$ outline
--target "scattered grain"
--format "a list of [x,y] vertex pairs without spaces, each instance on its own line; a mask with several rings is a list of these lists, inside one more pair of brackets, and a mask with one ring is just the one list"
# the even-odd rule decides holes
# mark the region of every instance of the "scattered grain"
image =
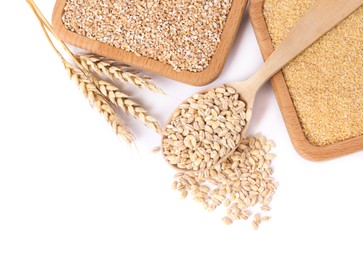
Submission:
[[[183,188],[182,192],[188,192],[193,198],[193,200],[201,204],[203,208],[209,211],[215,210],[218,206],[223,205],[226,207],[226,216],[230,221],[243,220],[248,220],[251,215],[253,215],[252,225],[257,229],[259,224],[263,221],[267,221],[265,217],[261,217],[258,207],[263,211],[270,210],[269,204],[276,190],[275,183],[272,170],[269,163],[267,168],[258,162],[261,160],[266,161],[269,156],[261,157],[253,157],[256,150],[263,155],[268,155],[270,151],[270,147],[271,142],[265,139],[259,139],[260,136],[251,136],[246,139],[243,139],[237,149],[223,162],[219,164],[212,169],[196,172],[196,171],[181,172],[175,175],[175,181]],[[185,185],[187,177],[189,182],[193,182],[195,186]],[[254,146],[258,142],[261,144],[259,150]],[[249,158],[254,158],[254,165],[250,162]]]

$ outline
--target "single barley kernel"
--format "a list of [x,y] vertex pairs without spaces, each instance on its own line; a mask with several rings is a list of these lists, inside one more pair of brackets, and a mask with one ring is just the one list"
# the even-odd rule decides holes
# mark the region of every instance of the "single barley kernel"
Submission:
[[250,109],[248,109],[246,113],[246,121],[250,121],[250,120],[252,116],[252,110]]
[[209,193],[210,189],[206,186],[201,186],[200,185],[199,190],[205,193]]
[[175,190],[176,190],[178,185],[178,181],[174,181],[172,184],[172,189]]
[[157,153],[161,151],[161,147],[160,146],[156,146],[158,147],[154,147],[152,150],[152,153]]
[[267,205],[263,205],[260,207],[262,211],[270,211],[271,209],[272,208]]
[[210,204],[212,205],[209,205],[207,210],[210,211],[210,212],[215,210],[218,205],[214,204]]
[[206,210],[208,210],[209,206],[207,201],[205,199],[201,201],[202,207]]
[[198,196],[196,196],[192,199],[196,202],[202,202],[203,200],[204,199]]
[[250,216],[251,215],[244,213],[246,212],[242,212],[240,216],[242,218],[240,219],[247,220]]
[[241,212],[243,213],[243,214],[248,216],[248,217],[252,215],[252,213],[250,211],[246,210],[245,210]]
[[181,190],[181,199],[185,199],[186,198],[188,194],[187,191],[183,190],[182,192]]
[[198,195],[199,191],[199,189],[192,189],[190,193],[193,197],[194,196]]
[[261,222],[261,215],[258,213],[257,212],[254,216],[254,221],[258,224],[262,223]]
[[271,218],[271,216],[264,216],[260,219],[264,222],[268,222]]
[[224,203],[224,206],[227,207],[230,205],[231,201],[230,199],[226,199]]
[[226,225],[229,225],[233,223],[233,221],[228,217],[223,217],[222,220]]
[[256,221],[252,221],[252,226],[254,230],[257,230],[259,226],[259,225]]

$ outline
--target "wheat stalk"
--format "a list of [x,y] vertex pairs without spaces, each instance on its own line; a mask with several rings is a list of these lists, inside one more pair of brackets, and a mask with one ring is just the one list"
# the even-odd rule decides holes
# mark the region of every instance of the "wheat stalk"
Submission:
[[[156,132],[160,134],[162,130],[157,120],[150,116],[145,109],[135,102],[128,96],[120,91],[117,87],[103,80],[99,80],[97,76],[102,77],[103,73],[112,80],[117,79],[134,85],[139,88],[144,88],[156,93],[163,93],[162,90],[154,85],[147,76],[141,76],[136,72],[130,71],[128,66],[124,65],[118,65],[115,61],[96,55],[75,55],[62,40],[57,37],[52,27],[36,5],[33,0],[26,0],[37,17],[44,32],[50,44],[62,61],[69,75],[77,84],[80,89],[89,100],[90,103],[104,116],[107,121],[113,128],[116,133],[122,137],[129,143],[133,142],[135,139],[131,132],[124,126],[120,118],[117,117],[115,106],[120,107],[123,111],[140,120]],[[65,59],[61,53],[55,46],[49,35],[49,31],[61,45],[73,60],[76,66],[74,66]],[[96,72],[96,74],[92,74],[91,71]]]
[[[120,91],[120,89],[114,85],[106,81],[98,80],[96,86],[104,96],[108,98],[113,104],[119,107],[126,113],[132,116],[136,119],[141,120],[145,125],[149,127],[157,133],[161,134],[162,130],[160,125],[156,119],[149,115],[147,111],[140,105],[134,101],[126,94]],[[95,72],[100,76],[101,72],[111,79],[113,78],[111,72],[114,66],[108,66],[102,63],[111,64],[104,61],[105,59],[99,56],[95,55],[77,55],[77,57],[83,66],[89,71],[93,70]],[[123,70],[121,67],[115,67],[118,69]]]
[[[28,3],[36,16],[45,35],[47,39],[51,46],[62,61],[68,73],[72,79],[76,81],[77,84],[82,91],[90,101],[91,105],[95,106],[97,110],[101,113],[113,128],[116,134],[120,135],[126,142],[131,143],[134,141],[134,137],[129,130],[125,127],[121,121],[116,115],[116,113],[104,97],[99,91],[95,85],[95,82],[91,76],[87,71],[81,70],[84,69],[82,65],[75,56],[69,49],[64,42],[60,40],[54,32],[52,27],[39,9],[36,5],[33,0],[27,0]],[[73,65],[66,61],[62,54],[55,46],[52,40],[49,35],[48,31],[57,39],[65,50],[71,57],[80,69],[75,68]]]
[[131,143],[135,140],[131,132],[125,127],[120,119],[116,116],[116,112],[110,105],[107,100],[103,95],[98,89],[98,88],[82,70],[76,68],[71,64],[65,60],[63,60],[63,63],[67,72],[71,79],[75,81],[77,85],[80,89],[83,94],[87,97],[91,104],[93,106],[104,116],[107,122],[111,125],[114,130],[116,134],[120,135],[126,142]]
[[122,92],[115,86],[106,81],[100,80],[98,83],[98,87],[101,93],[108,98],[111,102],[119,107],[126,113],[132,116],[137,119],[141,120],[144,124],[154,130],[156,133],[161,134],[162,130],[157,120],[148,114],[146,110],[137,103],[131,100],[129,96]]
[[105,74],[109,78],[113,80],[119,80],[124,83],[129,83],[140,89],[143,88],[155,93],[161,94],[165,94],[164,91],[151,82],[150,78],[145,75],[141,75],[137,72],[132,70],[131,71],[129,66],[122,64],[117,64],[117,62],[111,59],[107,59],[101,56],[91,54],[87,55],[78,55],[77,57],[80,61],[82,65],[90,70],[92,70],[100,75]]

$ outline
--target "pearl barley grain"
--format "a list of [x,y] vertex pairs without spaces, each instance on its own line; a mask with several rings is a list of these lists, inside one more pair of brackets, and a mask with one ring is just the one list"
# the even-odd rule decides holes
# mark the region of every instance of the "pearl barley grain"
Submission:
[[[221,206],[226,207],[226,216],[222,218],[223,222],[229,225],[238,220],[242,220],[246,221],[251,217],[253,229],[257,229],[262,221],[266,222],[272,217],[268,216],[263,216],[264,210],[270,210],[269,204],[276,191],[275,181],[273,177],[273,173],[268,157],[272,159],[275,157],[265,156],[260,157],[253,151],[258,150],[260,155],[269,155],[272,142],[259,134],[242,140],[237,149],[223,162],[212,169],[196,172],[180,172],[175,175],[175,180],[180,188],[179,192],[187,191],[188,195],[192,196],[194,201],[200,203],[207,211],[212,211]],[[252,189],[251,186],[257,186],[256,190]],[[256,163],[251,164],[252,160]],[[269,163],[265,164],[267,160]]]
[[226,217],[223,217],[222,220],[226,225],[231,225],[233,222],[230,218]]

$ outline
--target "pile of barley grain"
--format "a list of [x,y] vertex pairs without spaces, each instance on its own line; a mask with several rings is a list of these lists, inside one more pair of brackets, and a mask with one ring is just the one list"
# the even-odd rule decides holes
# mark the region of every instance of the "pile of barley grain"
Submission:
[[169,64],[176,70],[186,70],[196,72],[201,71],[207,67],[218,45],[233,0],[196,1],[190,0],[177,1],[153,0],[148,1],[142,0],[127,1],[109,0],[89,0],[85,1],[73,0],[67,0],[62,19],[67,29],[89,38],[104,42],[118,48],[146,57],[158,60],[164,63]]
[[164,131],[162,143],[163,153],[167,161],[172,165],[180,169],[191,170],[202,170],[215,164],[223,157],[232,151],[237,145],[241,138],[240,134],[249,119],[251,112],[246,112],[246,107],[244,102],[240,100],[239,95],[234,88],[222,86],[210,90],[203,94],[196,94],[179,106],[177,110],[172,116],[171,122]]
[[[271,216],[261,216],[263,210],[265,212],[271,209],[269,205],[277,187],[277,184],[272,176],[273,172],[270,166],[271,160],[276,156],[268,152],[274,147],[274,143],[261,135],[255,135],[243,140],[234,153],[224,162],[212,169],[199,172],[181,172],[176,174],[173,188],[181,192],[181,197],[184,198],[190,194],[196,202],[200,203],[206,210],[213,211],[219,206],[223,205],[227,208],[226,215],[222,220],[227,224],[231,224],[235,220],[248,220],[254,214],[252,225],[256,230],[261,222],[270,220]],[[260,210],[255,209],[259,206]]]
[[[305,135],[312,144],[322,146],[363,135],[363,15],[363,6],[353,13],[309,48],[283,69],[283,74],[299,118]],[[314,4],[316,0],[265,0],[263,12],[274,47],[278,46],[307,10]]]

